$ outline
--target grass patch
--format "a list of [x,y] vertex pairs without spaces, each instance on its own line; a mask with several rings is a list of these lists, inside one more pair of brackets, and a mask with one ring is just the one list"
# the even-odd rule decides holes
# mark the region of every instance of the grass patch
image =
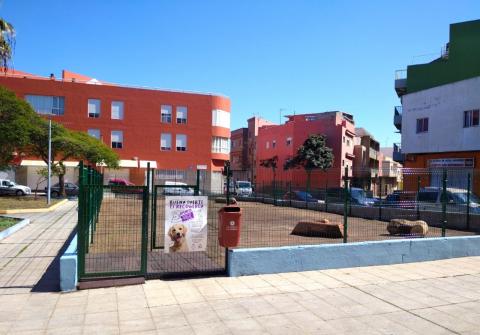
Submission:
[[1,196],[0,199],[0,210],[28,209],[47,208],[57,203],[63,199],[51,199],[51,205],[49,206],[47,205],[45,197],[38,197],[36,200],[35,197],[25,196],[21,197]]
[[14,225],[20,221],[17,219],[6,217],[1,217],[0,215],[0,232]]

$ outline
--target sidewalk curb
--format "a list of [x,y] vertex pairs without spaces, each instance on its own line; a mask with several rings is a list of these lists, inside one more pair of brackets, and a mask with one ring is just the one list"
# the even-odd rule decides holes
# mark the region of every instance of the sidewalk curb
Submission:
[[27,225],[30,224],[30,219],[23,219],[13,226],[10,227],[1,232],[0,233],[0,241],[10,236],[14,233],[21,229]]
[[0,210],[0,214],[14,214],[33,213],[40,213],[52,211],[54,210],[61,205],[69,201],[67,200],[69,199],[65,199],[48,208],[25,209],[20,209],[4,210]]

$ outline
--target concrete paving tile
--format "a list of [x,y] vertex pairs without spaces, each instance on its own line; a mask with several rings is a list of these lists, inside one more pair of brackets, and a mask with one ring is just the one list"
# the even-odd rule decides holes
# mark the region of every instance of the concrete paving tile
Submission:
[[156,328],[152,318],[148,318],[144,319],[137,319],[120,321],[119,326],[121,334],[122,333],[132,333],[143,332],[152,330],[156,331]]
[[222,322],[215,322],[211,323],[207,323],[195,324],[191,326],[191,327],[196,335],[215,335],[232,334],[231,330]]
[[220,320],[217,314],[210,304],[206,302],[201,303],[183,304],[181,307],[182,311],[190,325],[199,323],[212,322],[219,322]]
[[79,335],[83,333],[83,326],[69,326],[67,327],[50,329],[49,327],[46,331],[45,334],[52,335],[66,335],[64,334],[73,335]]
[[183,327],[167,328],[163,329],[159,329],[155,332],[159,335],[172,335],[170,334],[179,335],[190,335],[195,334],[194,330],[189,326],[181,326]]
[[149,309],[150,308],[133,308],[131,309],[127,309],[121,310],[119,309],[118,313],[118,317],[120,322],[131,320],[140,319],[151,318],[151,313]]
[[252,318],[246,318],[248,319],[236,320],[228,320],[224,322],[228,329],[234,334],[240,334],[267,333],[267,331],[262,326],[259,322]]
[[56,328],[75,327],[79,327],[83,326],[85,318],[85,316],[82,312],[82,314],[58,315],[57,316],[53,315],[50,319],[48,323],[48,328]]
[[89,334],[96,335],[115,335],[120,334],[120,330],[118,326],[112,326],[99,324],[95,324],[93,325],[85,325],[83,332],[84,335],[91,335]]
[[119,322],[119,317],[117,311],[112,311],[110,312],[89,313],[85,315],[85,321],[84,321],[86,326],[100,325],[117,327]]
[[433,308],[424,309],[412,311],[412,313],[430,321],[445,328],[456,332],[460,332],[474,330],[478,328],[478,322],[472,323],[465,321],[458,317],[454,317],[448,314]]

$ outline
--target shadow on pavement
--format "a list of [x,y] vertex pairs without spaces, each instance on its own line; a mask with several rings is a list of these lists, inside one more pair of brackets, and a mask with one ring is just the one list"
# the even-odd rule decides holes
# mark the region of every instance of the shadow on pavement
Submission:
[[76,228],[71,233],[62,247],[57,254],[54,260],[52,261],[42,277],[32,289],[31,292],[56,292],[60,291],[60,258],[63,254],[72,240],[76,233]]

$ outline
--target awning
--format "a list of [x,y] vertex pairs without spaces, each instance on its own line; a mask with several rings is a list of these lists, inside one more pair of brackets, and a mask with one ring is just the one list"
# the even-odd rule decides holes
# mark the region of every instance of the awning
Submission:
[[150,168],[157,168],[157,162],[155,161],[150,161],[140,160],[140,168],[147,168],[147,164],[150,163]]
[[120,160],[119,165],[121,167],[129,167],[138,168],[138,161],[136,160]]
[[[43,167],[47,167],[47,165],[44,161],[38,160],[22,160],[20,166],[30,166]],[[67,162],[63,162],[64,166],[69,167],[77,167],[79,163],[78,161],[65,161]]]

